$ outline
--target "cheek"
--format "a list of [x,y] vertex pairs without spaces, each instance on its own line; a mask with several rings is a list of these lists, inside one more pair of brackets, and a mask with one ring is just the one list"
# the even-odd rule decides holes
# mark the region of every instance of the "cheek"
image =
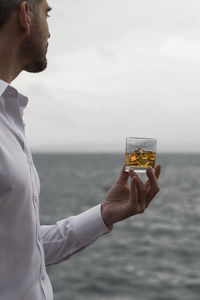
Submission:
[[45,32],[45,36],[48,40],[49,34],[49,28],[48,23],[46,18],[44,29],[45,27],[44,32]]
[[44,41],[48,38],[49,34],[49,29],[46,17],[42,19],[40,19],[40,20],[38,24],[37,23],[36,38],[41,40]]

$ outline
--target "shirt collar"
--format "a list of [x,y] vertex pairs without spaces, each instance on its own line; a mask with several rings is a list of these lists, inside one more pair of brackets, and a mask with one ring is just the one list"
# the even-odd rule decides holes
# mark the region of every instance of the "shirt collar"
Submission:
[[16,91],[19,96],[19,104],[22,109],[23,112],[23,109],[27,106],[28,100],[28,98],[23,95],[19,93],[18,92],[16,89],[11,86],[6,82],[0,79],[0,98],[8,87],[10,89]]
[[9,84],[6,82],[0,79],[0,98],[8,86]]

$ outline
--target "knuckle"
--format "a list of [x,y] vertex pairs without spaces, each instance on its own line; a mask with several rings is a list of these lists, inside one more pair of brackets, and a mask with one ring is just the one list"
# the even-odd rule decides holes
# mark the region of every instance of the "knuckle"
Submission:
[[156,189],[157,194],[160,190],[160,187],[158,185],[156,188]]
[[153,194],[157,194],[160,190],[160,187],[157,185],[155,185],[152,189],[152,191],[155,193]]

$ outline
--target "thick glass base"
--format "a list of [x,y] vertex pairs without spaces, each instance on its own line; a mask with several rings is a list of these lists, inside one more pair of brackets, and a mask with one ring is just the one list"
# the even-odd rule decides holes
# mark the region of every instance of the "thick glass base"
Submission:
[[125,171],[128,172],[129,172],[130,169],[132,169],[137,173],[146,173],[146,168],[144,167],[138,167],[130,166],[126,166]]

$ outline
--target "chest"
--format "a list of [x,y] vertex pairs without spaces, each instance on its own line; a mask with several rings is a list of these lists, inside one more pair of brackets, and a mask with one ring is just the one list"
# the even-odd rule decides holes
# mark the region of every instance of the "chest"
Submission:
[[35,170],[30,152],[27,144],[25,138],[16,131],[15,128],[3,119],[0,114],[0,169],[0,196],[6,192],[11,191],[15,191],[16,194],[19,194],[25,191],[33,189],[37,190],[39,193],[39,181],[36,170]]

